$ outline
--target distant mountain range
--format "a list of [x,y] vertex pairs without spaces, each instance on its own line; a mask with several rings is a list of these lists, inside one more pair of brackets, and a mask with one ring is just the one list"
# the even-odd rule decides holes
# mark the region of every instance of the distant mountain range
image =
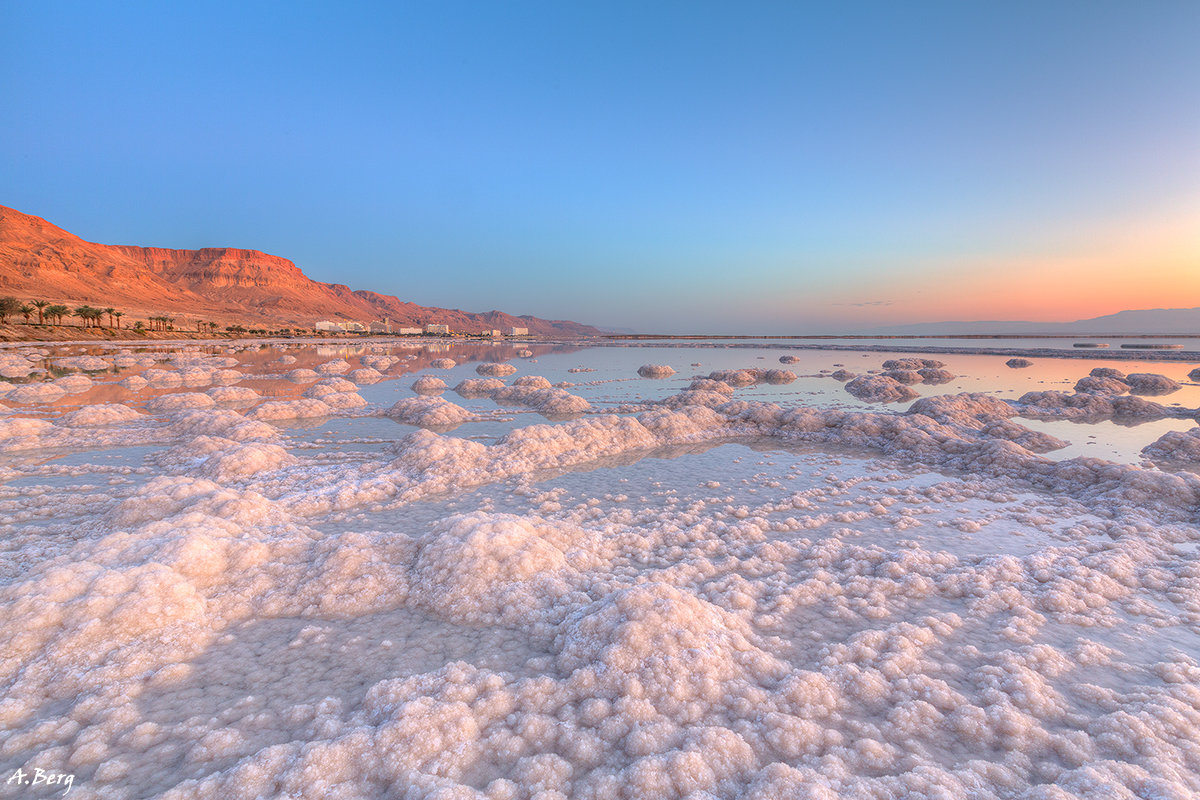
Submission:
[[130,321],[140,316],[178,315],[191,319],[265,327],[294,326],[310,328],[319,320],[363,321],[388,319],[396,326],[418,326],[428,323],[449,325],[450,330],[475,333],[492,329],[527,328],[532,335],[583,336],[601,333],[597,328],[573,322],[512,315],[498,311],[478,313],[416,305],[388,295],[311,280],[290,260],[253,250],[218,248],[187,250],[94,244],[39,218],[0,205],[0,294],[73,305],[86,304],[120,309]]
[[1127,310],[1112,314],[1078,321],[1058,323],[1019,321],[961,321],[912,324],[871,329],[865,333],[884,335],[1044,334],[1083,335],[1136,334],[1200,334],[1200,308]]

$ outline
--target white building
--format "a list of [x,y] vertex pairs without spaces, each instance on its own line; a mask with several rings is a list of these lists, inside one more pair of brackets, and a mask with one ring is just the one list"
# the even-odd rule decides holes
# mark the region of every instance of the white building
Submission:
[[483,335],[488,336],[492,338],[500,338],[502,335],[502,331],[499,329],[493,329],[485,331]]
[[315,322],[314,329],[318,331],[341,331],[342,329],[339,323],[326,320]]
[[361,323],[356,321],[348,321],[341,324],[342,330],[349,332],[363,332],[367,331],[367,327]]
[[392,333],[392,327],[390,321],[386,320],[381,321],[373,321],[368,324],[368,330],[372,333]]
[[427,324],[425,327],[425,333],[444,335],[451,333],[448,325],[436,324]]
[[513,327],[509,329],[508,334],[510,336],[527,336],[529,333],[528,328],[522,327]]
[[419,335],[422,333],[422,329],[418,327],[403,327],[396,329],[395,333],[399,335],[409,336],[410,335]]

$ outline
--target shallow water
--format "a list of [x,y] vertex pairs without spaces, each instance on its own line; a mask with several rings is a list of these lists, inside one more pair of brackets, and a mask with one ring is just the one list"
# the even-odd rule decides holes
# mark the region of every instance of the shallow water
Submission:
[[[254,342],[234,346],[5,348],[0,360],[0,602],[6,623],[0,648],[0,774],[37,768],[75,775],[72,797],[951,797],[1006,798],[1193,797],[1200,789],[1200,480],[1190,439],[1200,395],[1185,363],[1040,358],[1018,370],[997,354],[936,355],[952,377],[911,385],[917,399],[875,404],[850,394],[833,370],[877,375],[896,354],[788,349],[775,343],[603,346],[418,342],[304,345]],[[1180,389],[1101,416],[1020,401],[1027,392],[1066,392],[1094,366],[1167,375]],[[722,370],[791,370],[790,383],[756,382],[683,395],[694,378]],[[491,361],[512,364],[505,394],[454,389]],[[425,375],[446,383],[441,395],[418,395],[410,386]],[[644,364],[671,366],[667,378],[640,378]]]

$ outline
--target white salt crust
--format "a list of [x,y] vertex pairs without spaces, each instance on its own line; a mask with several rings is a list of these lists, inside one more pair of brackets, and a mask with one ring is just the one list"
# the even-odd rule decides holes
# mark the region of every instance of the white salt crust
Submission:
[[478,375],[490,377],[502,377],[514,374],[517,370],[513,365],[504,363],[482,363],[475,368]]
[[[1200,791],[1200,584],[1200,478],[1085,458],[1054,462],[1037,454],[1065,444],[1016,422],[1017,412],[1156,406],[1138,397],[1050,392],[1013,404],[980,393],[923,397],[901,415],[736,401],[730,382],[712,375],[637,416],[600,415],[515,429],[489,444],[420,430],[352,463],[300,460],[267,420],[294,418],[350,391],[263,404],[246,416],[229,409],[173,410],[161,418],[87,405],[56,420],[0,417],[0,440],[51,442],[69,429],[105,441],[170,443],[152,455],[153,477],[97,503],[84,532],[0,575],[1,767],[69,771],[79,796],[193,798],[788,798],[1044,800],[1195,797]],[[665,448],[765,440],[819,449],[800,472],[835,464],[847,445],[874,453],[873,479],[850,466],[798,485],[764,481],[746,505],[731,505],[719,480],[679,503],[662,498],[564,506],[534,476],[616,463],[635,464]],[[506,481],[531,496],[524,514],[477,510],[377,529],[373,511],[418,509],[439,498]],[[1013,519],[1012,539],[1036,539],[1021,555],[951,549]],[[402,399],[387,413],[403,420],[471,415],[439,397]],[[69,499],[48,485],[0,500]],[[554,389],[532,379],[488,393]],[[1164,437],[1146,451],[1183,452],[1189,446]],[[1116,647],[1124,634],[1143,646]]]

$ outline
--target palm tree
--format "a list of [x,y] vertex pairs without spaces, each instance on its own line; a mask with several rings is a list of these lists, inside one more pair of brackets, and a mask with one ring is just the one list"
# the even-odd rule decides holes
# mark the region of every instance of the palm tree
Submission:
[[60,324],[63,317],[70,313],[70,310],[67,306],[59,304],[46,306],[44,313],[52,319],[56,320],[56,324]]
[[103,313],[107,315],[109,319],[110,327],[113,327],[113,316],[115,312],[115,308],[109,307],[104,309],[103,308]]
[[12,314],[18,313],[22,304],[15,297],[9,296],[0,297],[0,323],[6,322],[8,316]]
[[120,329],[120,320],[124,312],[116,311],[111,312],[112,317],[114,317],[116,321],[116,327]]
[[48,301],[42,300],[35,300],[31,302],[37,311],[40,325],[44,324],[44,310],[50,305]]
[[27,304],[23,304],[17,311],[23,315],[26,325],[30,322],[31,317],[35,310],[34,306]]
[[84,305],[75,308],[72,314],[81,319],[85,328],[89,326],[91,307]]

